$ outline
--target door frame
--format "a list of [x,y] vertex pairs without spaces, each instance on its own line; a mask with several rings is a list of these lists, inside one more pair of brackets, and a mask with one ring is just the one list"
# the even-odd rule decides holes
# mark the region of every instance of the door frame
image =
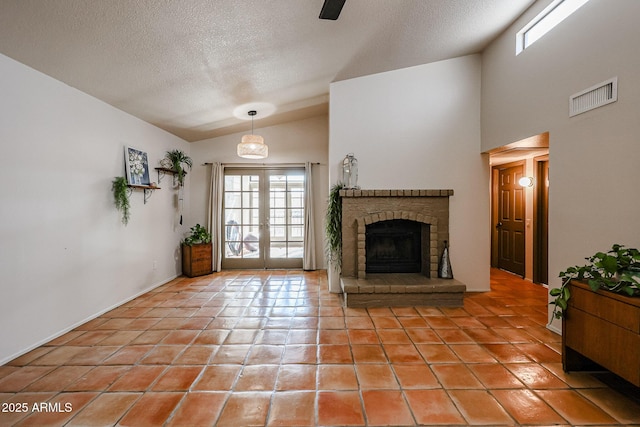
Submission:
[[[225,167],[223,178],[224,183],[228,172],[232,175],[244,176],[259,175],[258,191],[259,219],[259,241],[260,255],[255,258],[226,258],[226,221],[224,197],[223,198],[223,214],[221,218],[222,240],[222,269],[295,269],[302,268],[303,258],[271,258],[270,253],[270,196],[269,177],[273,175],[282,174],[286,175],[292,172],[299,172],[304,178],[304,167],[294,166],[268,166],[264,165],[252,166],[239,165]],[[225,188],[223,183],[223,194],[225,194]]]
[[[534,193],[533,204],[533,225],[534,229],[533,242],[533,283],[548,284],[548,238],[549,190],[548,186],[549,180],[549,154],[546,155],[534,157],[534,177],[536,185]],[[546,173],[544,170],[546,164]]]

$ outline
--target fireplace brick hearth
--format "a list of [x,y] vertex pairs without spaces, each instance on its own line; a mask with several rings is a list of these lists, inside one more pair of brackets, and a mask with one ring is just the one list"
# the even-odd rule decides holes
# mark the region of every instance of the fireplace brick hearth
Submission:
[[350,307],[381,307],[422,306],[459,307],[463,305],[463,297],[467,286],[455,280],[445,279],[430,279],[418,274],[392,273],[390,274],[370,274],[367,279],[341,278],[341,284],[346,305]]
[[[341,284],[347,306],[377,306],[428,305],[461,306],[466,286],[458,281],[438,279],[437,274],[439,257],[445,246],[445,241],[449,240],[449,197],[453,196],[453,189],[423,190],[340,190],[342,205],[342,261]],[[419,274],[392,273],[372,274],[367,272],[367,261],[366,235],[367,225],[398,219],[409,220],[422,224],[423,235],[421,270]]]

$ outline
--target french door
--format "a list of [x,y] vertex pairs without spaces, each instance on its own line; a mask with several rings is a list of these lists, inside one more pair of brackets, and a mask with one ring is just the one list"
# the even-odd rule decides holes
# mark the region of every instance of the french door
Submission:
[[245,168],[226,168],[224,181],[223,250],[222,267],[249,269],[302,268],[304,236],[304,168],[267,168],[263,169]]

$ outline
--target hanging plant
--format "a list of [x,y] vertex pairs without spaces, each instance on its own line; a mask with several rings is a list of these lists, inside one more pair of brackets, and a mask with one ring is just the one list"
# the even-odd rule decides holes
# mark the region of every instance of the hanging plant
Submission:
[[180,186],[182,186],[184,182],[184,177],[187,173],[185,169],[187,168],[191,169],[193,163],[191,158],[184,153],[183,151],[179,150],[172,150],[166,152],[165,157],[160,162],[162,166],[173,170],[176,172]]
[[112,189],[114,196],[114,202],[117,210],[119,210],[122,214],[122,223],[126,226],[128,223],[130,216],[130,212],[129,189],[127,181],[124,177],[116,177],[112,183]]
[[344,188],[344,184],[339,182],[331,187],[326,214],[326,255],[329,262],[339,269],[341,267],[342,255],[342,208],[341,199],[339,194],[340,190]]
[[549,290],[550,295],[555,299],[550,303],[554,306],[552,318],[563,318],[571,296],[568,286],[572,279],[587,281],[593,291],[601,289],[630,296],[640,296],[640,250],[633,248],[628,248],[615,243],[607,253],[599,252],[585,259],[590,263],[583,266],[573,266],[561,271],[559,275],[562,279],[561,287]]

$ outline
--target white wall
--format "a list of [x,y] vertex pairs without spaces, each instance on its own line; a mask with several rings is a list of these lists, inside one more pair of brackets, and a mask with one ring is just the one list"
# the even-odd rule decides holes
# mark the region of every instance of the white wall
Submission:
[[489,166],[487,157],[480,154],[480,82],[481,60],[479,54],[332,83],[330,90],[330,109],[329,182],[334,183],[342,179],[340,165],[345,155],[353,151],[359,162],[359,186],[364,189],[454,189],[454,196],[450,198],[450,253],[454,277],[467,285],[469,291],[489,290],[490,240]]
[[186,142],[0,54],[0,142],[3,160],[0,175],[0,365],[24,352],[130,298],[179,274],[178,245],[183,232],[177,222],[172,190],[168,189],[165,181],[144,206],[142,192],[134,192],[131,199],[131,219],[127,227],[121,224],[119,212],[114,208],[111,182],[115,176],[124,176],[124,144],[148,151],[152,168],[168,149],[190,150]]
[[191,215],[188,226],[198,223],[206,225],[207,208],[209,197],[210,166],[202,166],[208,162],[219,162],[227,164],[253,164],[257,165],[284,164],[302,164],[307,161],[321,164],[313,165],[315,198],[314,205],[316,228],[316,264],[319,269],[326,268],[324,253],[324,218],[328,196],[327,160],[328,146],[328,117],[324,115],[263,128],[256,121],[254,125],[254,133],[262,136],[269,148],[269,157],[264,160],[248,160],[237,157],[237,146],[243,134],[250,133],[250,122],[247,122],[247,131],[191,143],[191,155],[195,165],[191,173]]
[[[515,56],[515,33],[550,2],[546,0],[538,2],[488,48],[483,55],[482,82],[482,149],[487,150],[549,130],[550,151],[549,274],[551,287],[559,286],[558,272],[572,265],[584,263],[584,258],[618,243],[633,247],[640,247],[640,198],[638,194],[640,147],[640,121],[637,116],[640,109],[640,57],[637,53],[637,41],[640,35],[637,19],[640,14],[640,3],[636,0],[592,0],[518,56]],[[568,118],[568,100],[570,95],[615,76],[619,78],[619,98],[617,102],[572,118]],[[556,321],[551,328],[559,332],[560,323]]]

